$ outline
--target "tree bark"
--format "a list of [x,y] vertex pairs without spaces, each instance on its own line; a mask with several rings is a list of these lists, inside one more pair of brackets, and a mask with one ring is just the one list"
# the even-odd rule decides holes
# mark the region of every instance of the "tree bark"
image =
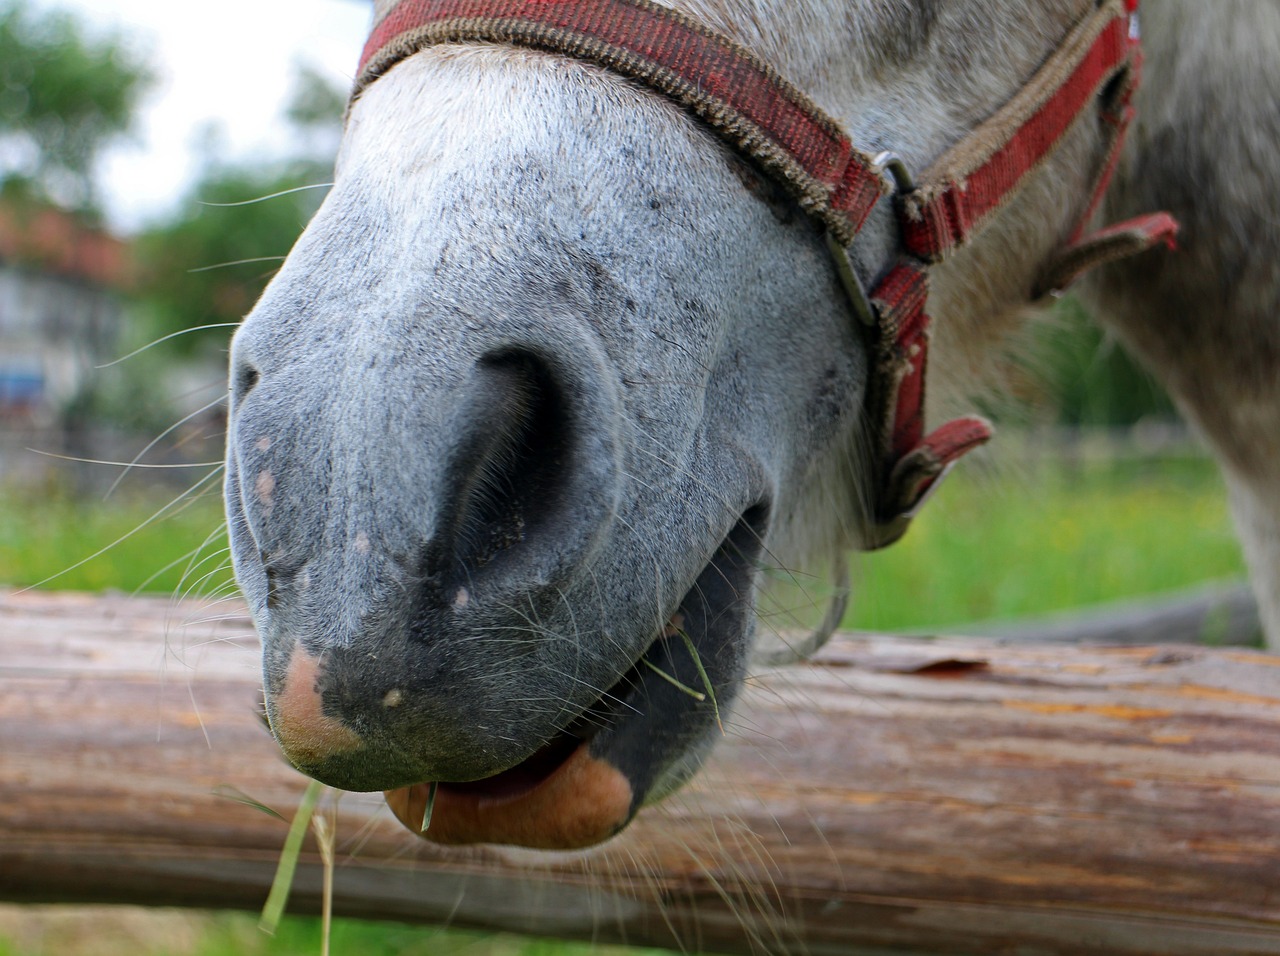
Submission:
[[[757,675],[710,764],[683,793],[646,812],[616,841],[587,853],[554,854],[490,847],[445,849],[421,841],[395,824],[375,795],[344,795],[338,803],[337,913],[727,953],[885,954],[1280,954],[1280,658],[1242,649],[1045,647],[956,638],[937,641],[836,638],[815,663]],[[239,604],[179,605],[153,599],[26,593],[0,595],[0,899],[259,908],[265,898],[288,823],[236,799],[247,796],[290,817],[307,782],[283,762],[259,718],[257,642]],[[309,837],[299,867],[292,908],[316,912],[321,882],[319,855]]]

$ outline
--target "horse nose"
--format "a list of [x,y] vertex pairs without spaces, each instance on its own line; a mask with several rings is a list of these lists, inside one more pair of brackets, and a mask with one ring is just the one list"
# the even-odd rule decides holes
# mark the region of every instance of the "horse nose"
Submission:
[[530,625],[550,606],[561,604],[612,525],[618,507],[620,472],[616,389],[601,363],[579,354],[507,346],[482,353],[448,393],[418,385],[418,398],[436,408],[429,431],[367,436],[362,444],[370,458],[379,444],[380,469],[399,469],[406,500],[367,499],[356,506],[316,503],[316,513],[359,508],[377,532],[352,536],[350,519],[329,525],[327,557],[309,561],[305,584],[277,573],[268,607],[266,678],[268,716],[282,748],[298,768],[328,783],[352,790],[386,789],[423,779],[466,780],[487,776],[517,763],[556,732],[572,688],[546,688],[554,703],[519,717],[524,726],[497,737],[475,715],[509,710],[509,686],[493,676],[511,673],[514,658],[534,667],[539,643],[555,643],[555,632]]

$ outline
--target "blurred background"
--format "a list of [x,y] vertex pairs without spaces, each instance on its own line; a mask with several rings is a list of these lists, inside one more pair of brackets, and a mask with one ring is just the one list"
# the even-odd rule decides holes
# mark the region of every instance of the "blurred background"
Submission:
[[[183,568],[165,568],[218,528],[216,461],[221,457],[226,354],[231,328],[247,312],[327,192],[346,94],[371,13],[361,0],[229,0],[204,8],[158,0],[0,0],[0,586],[48,583],[57,587],[174,590],[184,578]],[[147,521],[154,533],[133,536],[99,561],[79,562]]]
[[[329,184],[345,96],[370,17],[363,0],[224,0],[207,8],[166,0],[0,0],[0,586],[218,594],[230,592],[218,503],[227,345],[232,329],[253,303],[320,202]],[[858,593],[845,625],[933,633],[1123,600],[1142,599],[1239,579],[1244,573],[1216,470],[1160,391],[1070,300],[1063,301],[1016,366],[1010,395],[989,410],[1001,424],[990,467],[966,462],[900,545],[858,562]],[[314,922],[295,921],[272,943],[238,917],[0,907],[0,954],[317,952]],[[535,942],[344,924],[335,936],[336,952],[563,953],[583,949]],[[1222,637],[1208,624],[1203,639]]]
[[[0,420],[4,427],[0,472],[7,479],[48,469],[20,451],[32,442],[43,451],[102,458],[128,457],[130,433],[156,435],[185,415],[196,429],[218,418],[228,327],[246,312],[322,198],[330,175],[349,78],[369,16],[367,5],[355,0],[274,0],[270,3],[224,2],[202,15],[186,5],[143,0],[0,0]],[[115,367],[111,361],[167,336],[172,339]],[[102,480],[105,473],[89,471],[80,481]],[[282,192],[274,199],[229,206]]]

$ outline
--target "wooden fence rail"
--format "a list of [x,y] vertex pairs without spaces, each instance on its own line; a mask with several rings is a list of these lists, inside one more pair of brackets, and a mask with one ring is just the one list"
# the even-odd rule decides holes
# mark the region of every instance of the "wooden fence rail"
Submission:
[[[756,677],[712,763],[683,794],[644,814],[619,840],[589,853],[548,854],[491,847],[444,849],[421,842],[394,823],[375,797],[348,794],[339,801],[336,910],[349,915],[681,948],[688,952],[854,954],[1164,954],[1168,956],[1280,955],[1280,658],[1242,649],[1023,646],[968,639],[925,641],[837,638],[816,663]],[[28,593],[0,595],[0,899],[259,908],[270,882],[287,824],[234,798],[245,795],[290,816],[306,782],[284,764],[259,721],[256,642],[239,606],[200,607],[153,600]],[[293,898],[298,911],[317,910],[321,877],[318,853],[307,843]]]

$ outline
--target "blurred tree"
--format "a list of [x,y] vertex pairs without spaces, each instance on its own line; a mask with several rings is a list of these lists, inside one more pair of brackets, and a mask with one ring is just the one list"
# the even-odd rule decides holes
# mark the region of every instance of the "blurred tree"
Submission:
[[304,62],[295,65],[296,73],[290,102],[286,108],[286,117],[298,130],[317,131],[331,142],[330,152],[336,151],[336,137],[340,132],[342,118],[345,112],[347,92],[331,84],[325,76],[313,66]]
[[[182,203],[179,215],[139,236],[137,251],[142,267],[142,314],[152,337],[209,325],[238,322],[249,310],[326,194],[341,128],[346,95],[309,66],[299,64],[285,118],[295,132],[299,155],[269,164],[224,163],[215,156],[206,157],[204,170]],[[226,330],[213,329],[176,338],[174,345],[186,354],[225,347]],[[217,148],[217,135],[204,137],[211,150]]]
[[96,213],[93,166],[105,145],[129,132],[140,97],[154,80],[137,51],[118,36],[90,38],[74,18],[62,12],[34,13],[23,0],[0,3],[0,186],[8,196],[48,202],[85,213]]
[[1050,330],[1045,344],[1052,350],[1050,383],[1060,423],[1070,425],[1124,426],[1149,418],[1175,419],[1177,414],[1171,401],[1156,380],[1132,358],[1119,342],[1104,333],[1079,304],[1072,302],[1063,309],[1060,324]]
[[[237,322],[252,306],[317,207],[324,190],[299,188],[328,182],[326,174],[317,175],[307,163],[259,170],[240,166],[209,168],[194,187],[195,198],[184,203],[187,215],[142,234],[135,247],[142,271],[140,309],[151,338],[198,327]],[[208,334],[184,335],[174,340],[175,347],[185,354],[225,344],[226,330],[211,329]]]
[[1177,412],[1161,386],[1133,359],[1117,341],[1105,334],[1078,300],[1068,297],[1057,305],[1048,321],[1034,327],[1029,349],[1013,377],[1012,388],[1015,407],[995,409],[997,415],[1012,421],[1028,420],[1075,426],[1128,426],[1146,418],[1176,420]]

